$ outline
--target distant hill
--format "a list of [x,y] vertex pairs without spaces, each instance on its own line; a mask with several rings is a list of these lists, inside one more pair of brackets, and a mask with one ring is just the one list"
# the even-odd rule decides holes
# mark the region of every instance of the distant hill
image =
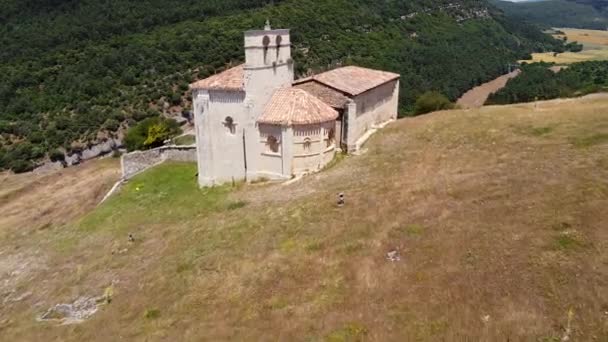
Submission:
[[[504,12],[506,16],[518,20],[522,20],[541,25],[544,27],[564,27],[594,29],[598,29],[605,30],[608,26],[608,15],[603,6],[597,1],[583,1],[550,0],[512,3],[514,2],[492,0],[493,4]],[[608,3],[603,1],[601,3]]]
[[568,1],[590,6],[592,6],[597,9],[603,9],[607,7],[608,7],[608,0],[568,0]]
[[355,64],[401,73],[401,112],[406,113],[420,94],[428,90],[438,90],[453,100],[470,88],[504,73],[507,63],[520,59],[534,51],[552,50],[561,43],[542,33],[535,27],[505,16],[484,0],[408,0],[380,1],[354,0],[234,0],[211,1],[189,0],[96,1],[92,0],[3,0],[0,16],[0,169],[28,170],[50,153],[57,159],[62,152],[73,153],[85,146],[116,135],[128,125],[168,110],[187,110],[190,104],[187,92],[188,83],[220,71],[230,63],[239,63],[243,58],[242,31],[262,27],[268,17],[275,27],[291,28],[297,74],[301,76],[343,64]]

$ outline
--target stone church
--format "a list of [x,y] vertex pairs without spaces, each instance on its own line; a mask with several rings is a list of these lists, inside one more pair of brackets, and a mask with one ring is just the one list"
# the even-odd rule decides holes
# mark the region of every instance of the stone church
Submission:
[[289,179],[296,175],[317,171],[333,159],[338,151],[351,153],[357,150],[368,131],[397,118],[399,79],[398,74],[352,66],[343,67],[294,81],[294,63],[291,57],[290,31],[285,29],[272,29],[267,22],[264,30],[248,30],[244,35],[245,63],[191,84],[195,123],[199,184],[204,187],[232,181],[264,179]]

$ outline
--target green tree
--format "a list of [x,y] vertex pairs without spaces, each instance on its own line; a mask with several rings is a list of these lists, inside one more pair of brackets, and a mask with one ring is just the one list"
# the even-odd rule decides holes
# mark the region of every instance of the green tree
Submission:
[[181,130],[178,123],[174,120],[157,117],[149,118],[142,121],[128,130],[125,139],[125,145],[129,151],[147,149],[159,146],[166,140],[181,133]]
[[148,148],[151,148],[161,146],[166,139],[170,138],[171,134],[170,134],[168,126],[162,122],[154,124],[149,127],[147,137],[143,144]]

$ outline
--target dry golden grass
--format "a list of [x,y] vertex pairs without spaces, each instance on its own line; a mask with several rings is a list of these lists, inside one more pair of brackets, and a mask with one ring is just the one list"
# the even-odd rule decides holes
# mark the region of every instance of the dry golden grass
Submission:
[[539,53],[532,53],[532,60],[526,60],[522,62],[530,63],[537,62],[541,62],[561,64],[569,64],[588,61],[599,61],[608,60],[608,49],[604,48],[600,49],[585,50],[581,52],[574,53],[570,52],[561,53],[556,56],[551,52]]
[[[532,54],[532,60],[527,60],[522,62],[544,62],[560,64],[569,64],[579,62],[597,60],[608,60],[608,31],[578,29],[560,28],[560,31],[564,32],[569,42],[576,41],[584,45],[583,51],[576,53],[571,52],[561,53],[556,56],[551,52],[543,53],[536,53]],[[553,35],[557,38],[563,39],[564,35]]]
[[565,28],[561,28],[557,29],[565,33],[565,35],[554,35],[558,38],[562,38],[565,36],[567,37],[569,42],[576,41],[585,45],[595,45],[608,46],[608,31],[596,30],[579,29]]
[[120,177],[120,163],[118,159],[106,159],[89,162],[79,166],[45,174],[36,174],[30,173],[15,175],[4,173],[0,175],[0,227],[0,237],[3,231],[21,231],[43,228],[53,225],[61,225],[69,222],[94,208],[112,186]]
[[[76,223],[37,232],[21,239],[10,236],[0,241],[3,260],[16,260],[16,255],[39,267],[11,281],[18,294],[32,290],[30,297],[0,307],[0,335],[7,340],[170,340],[237,340],[506,341],[560,341],[570,327],[570,341],[608,340],[608,180],[608,98],[596,95],[583,99],[558,100],[544,103],[441,112],[396,122],[372,138],[364,155],[345,159],[328,170],[290,185],[251,185],[195,191],[194,165],[168,164],[139,176],[111,201]],[[35,316],[55,303],[70,302],[81,295],[99,295],[114,281],[113,301],[81,325],[59,326],[34,321]],[[396,247],[402,256],[399,262],[387,262],[385,254]],[[338,191],[346,193],[346,206],[338,209],[333,202]],[[136,243],[127,243],[127,232],[135,233]]]

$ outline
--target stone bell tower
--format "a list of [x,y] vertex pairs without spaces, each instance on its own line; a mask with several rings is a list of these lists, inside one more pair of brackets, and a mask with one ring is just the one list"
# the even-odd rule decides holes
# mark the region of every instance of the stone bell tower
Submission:
[[[293,61],[291,57],[291,50],[290,33],[288,29],[272,29],[268,20],[263,30],[254,30],[246,31],[244,35],[245,62],[244,69],[245,73],[244,80],[244,85],[247,95],[253,99],[256,104],[265,104],[276,89],[285,86],[291,86],[294,79],[293,65]],[[256,116],[256,120],[261,111]]]
[[248,179],[255,179],[261,167],[258,163],[258,158],[253,157],[260,155],[259,133],[257,129],[256,122],[276,90],[282,87],[290,87],[294,80],[294,65],[291,55],[290,29],[272,29],[267,20],[263,30],[249,30],[244,33],[245,62],[244,67],[244,87],[246,95],[245,104],[248,114],[248,124],[246,137],[247,171]]

